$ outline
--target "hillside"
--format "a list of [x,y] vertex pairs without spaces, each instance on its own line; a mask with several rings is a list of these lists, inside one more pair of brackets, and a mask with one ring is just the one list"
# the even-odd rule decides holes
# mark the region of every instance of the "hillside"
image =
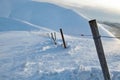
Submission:
[[[90,33],[89,27],[86,20],[71,10],[67,9],[54,5],[53,5],[49,3],[45,3],[33,2],[30,2],[26,3],[18,7],[17,7],[13,10],[12,11],[10,15],[9,16],[10,18],[14,18],[22,20],[25,20],[29,22],[37,25],[46,27],[50,29],[52,29],[58,31],[59,29],[60,28],[64,28],[62,29],[66,32],[64,33],[71,34],[76,34],[74,33],[75,31],[77,36],[78,33]],[[87,28],[89,29],[86,29]]]
[[[65,36],[65,39],[67,43],[67,49],[62,48],[62,42],[61,38],[59,34],[57,34],[57,45],[54,45],[52,41],[47,35],[45,34],[49,32],[45,30],[44,29],[39,31],[16,31],[0,32],[0,75],[1,73],[0,78],[2,80],[19,80],[17,79],[24,80],[73,80],[94,80],[98,79],[99,80],[103,79],[102,73],[100,67],[97,55],[94,44],[93,40],[94,39],[81,37],[82,38],[77,37]],[[120,64],[119,56],[120,58],[119,52],[120,52],[119,48],[120,42],[111,40],[106,40],[104,41],[103,41],[105,52],[109,67],[112,79],[115,80],[119,80],[120,69],[119,66],[120,68],[119,62]]]
[[[5,15],[2,14],[4,13],[0,13],[0,68],[0,80],[103,80],[103,76],[97,55],[93,39],[93,37],[89,36],[90,37],[79,36],[82,34],[91,35],[91,33],[89,25],[87,20],[70,9],[68,9],[53,4],[47,3],[36,2],[29,0],[21,0],[17,2],[16,0],[4,0],[7,2],[1,1],[0,1],[2,5],[0,5],[1,6],[6,6],[4,5],[9,4],[12,6],[7,8],[9,12]],[[120,64],[119,66],[120,60],[120,53],[119,55],[120,49],[120,44],[119,40],[113,39],[104,39],[102,38],[104,48],[112,80],[120,80]],[[105,29],[102,25],[98,24],[101,36],[102,35],[112,36],[112,34]],[[65,50],[63,47],[63,45],[60,33],[59,32],[59,28],[62,28],[65,34],[64,34],[67,47]],[[56,39],[57,45],[54,45],[54,44],[51,38],[51,33],[54,33],[52,32],[56,32]]]
[[0,17],[0,31],[29,31],[34,30],[38,30],[40,29],[27,24],[20,21],[8,18],[6,18]]

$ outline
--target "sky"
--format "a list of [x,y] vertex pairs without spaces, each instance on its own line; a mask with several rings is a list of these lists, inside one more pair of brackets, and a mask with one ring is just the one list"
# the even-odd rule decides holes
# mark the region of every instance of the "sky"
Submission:
[[[93,18],[95,18],[102,21],[107,21],[109,20],[111,22],[119,22],[120,24],[120,0],[34,0],[32,1],[37,1],[50,2],[54,3],[61,4],[71,7],[75,7],[74,8],[76,7],[76,9],[86,16],[92,19]],[[81,10],[78,10],[79,9]]]

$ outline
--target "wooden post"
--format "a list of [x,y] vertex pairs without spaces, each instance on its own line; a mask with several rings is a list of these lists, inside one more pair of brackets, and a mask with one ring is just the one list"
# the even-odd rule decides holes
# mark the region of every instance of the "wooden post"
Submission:
[[64,48],[68,48],[66,46],[65,39],[64,38],[62,29],[60,29],[61,36],[63,41]]
[[100,39],[101,36],[99,34],[98,27],[96,21],[97,20],[93,20],[89,21],[89,22],[93,36],[96,48],[98,55],[101,66],[103,74],[105,80],[111,80],[108,68],[105,56],[102,44],[101,37]]

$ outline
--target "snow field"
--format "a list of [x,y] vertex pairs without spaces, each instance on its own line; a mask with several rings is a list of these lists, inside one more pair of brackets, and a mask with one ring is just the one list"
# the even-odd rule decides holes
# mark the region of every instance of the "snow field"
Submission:
[[[12,0],[10,1],[6,0],[4,1],[2,0],[0,4],[3,4],[1,6],[9,6],[1,12],[5,12],[3,13],[0,12],[0,80],[103,80],[101,69],[99,62],[94,44],[92,37],[84,37],[80,36],[81,34],[90,35],[91,35],[90,29],[88,23],[89,22],[80,15],[73,11],[73,10],[47,3],[42,3],[36,2],[29,0],[22,0],[18,1]],[[109,39],[102,38],[104,48],[106,57],[110,71],[111,76],[113,80],[120,80],[120,53],[119,55],[120,42],[119,40]],[[63,48],[62,44],[61,36],[59,32],[59,28],[62,28],[65,33],[65,38],[67,45],[67,49]],[[100,34],[106,36],[113,36],[104,27],[99,25]],[[54,45],[52,40],[49,37],[51,33],[56,32],[57,38],[57,45]],[[40,26],[45,26],[43,27]]]
[[[93,40],[90,38],[85,38],[65,37],[66,39],[67,44],[68,48],[66,49],[65,49],[61,46],[62,42],[59,37],[58,41],[57,39],[58,45],[54,45],[50,39],[48,38],[50,37],[41,36],[37,35],[39,34],[38,30],[37,32],[17,31],[13,31],[9,32],[4,32],[0,33],[0,48],[1,46],[0,55],[0,65],[1,63],[0,70],[0,75],[1,73],[0,79],[5,80],[9,79],[10,80],[17,80],[15,79],[24,80],[72,80],[99,80],[103,79],[102,74],[98,60],[97,54],[94,45]],[[120,68],[119,61],[119,56],[120,56],[118,52],[119,44],[117,47],[118,42],[114,43],[115,47],[116,48],[111,48],[111,41],[104,41],[104,46],[106,50],[105,51],[107,57],[108,63],[110,66],[110,70],[113,80],[119,80],[119,72]],[[8,40],[10,41],[5,41]]]

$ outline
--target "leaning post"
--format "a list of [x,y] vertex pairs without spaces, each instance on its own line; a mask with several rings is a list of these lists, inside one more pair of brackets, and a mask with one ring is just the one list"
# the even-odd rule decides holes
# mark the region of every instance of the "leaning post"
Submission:
[[111,80],[110,75],[108,68],[107,63],[104,52],[102,44],[101,37],[99,33],[97,24],[96,20],[93,20],[89,21],[90,26],[93,36],[93,37],[95,44],[98,56],[102,70],[104,78],[104,80]]

